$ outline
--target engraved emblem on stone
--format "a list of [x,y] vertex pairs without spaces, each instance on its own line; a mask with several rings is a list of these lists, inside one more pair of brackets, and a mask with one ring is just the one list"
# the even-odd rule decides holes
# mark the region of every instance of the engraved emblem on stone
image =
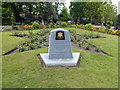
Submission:
[[56,38],[54,39],[59,40],[65,40],[64,31],[57,31],[56,34]]

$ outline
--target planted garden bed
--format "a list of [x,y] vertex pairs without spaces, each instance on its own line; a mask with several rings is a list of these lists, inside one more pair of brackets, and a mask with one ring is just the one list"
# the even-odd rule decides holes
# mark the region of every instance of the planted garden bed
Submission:
[[[16,53],[22,52],[26,51],[40,48],[47,47],[49,46],[49,37],[50,31],[48,30],[41,30],[35,33],[32,31],[24,32],[20,32],[16,31],[12,33],[12,36],[22,37],[24,38],[28,38],[30,39],[26,42],[20,45],[14,49],[13,49],[10,51],[2,55],[4,55]],[[94,34],[90,33],[86,34],[77,34],[76,31],[73,30],[69,30],[71,36],[71,40],[73,48],[81,49],[84,50],[96,53],[105,55],[109,55],[99,48],[91,43],[90,43],[85,40],[89,39],[100,38],[106,38],[104,37],[103,37],[98,34]]]

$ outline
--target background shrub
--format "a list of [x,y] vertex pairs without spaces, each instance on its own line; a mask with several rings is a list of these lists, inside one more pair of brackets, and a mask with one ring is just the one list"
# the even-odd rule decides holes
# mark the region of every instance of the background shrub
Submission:
[[87,24],[83,27],[85,27],[85,29],[92,29],[92,25],[91,24]]
[[35,22],[34,23],[33,21],[32,26],[34,29],[39,29],[40,27],[39,23]]
[[61,25],[63,27],[67,27],[67,23],[66,22],[62,22]]

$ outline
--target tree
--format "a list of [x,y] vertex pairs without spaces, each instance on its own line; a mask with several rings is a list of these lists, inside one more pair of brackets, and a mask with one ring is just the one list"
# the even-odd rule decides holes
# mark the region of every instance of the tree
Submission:
[[69,8],[70,8],[70,13],[75,23],[80,22],[78,23],[82,23],[81,20],[81,18],[85,17],[86,6],[86,2],[71,2],[71,4]]
[[[94,20],[94,24],[98,23],[101,17],[100,18],[99,8],[102,4],[102,2],[87,2],[86,5],[85,16],[87,19],[88,17],[91,24],[92,24]],[[97,20],[97,21],[96,22],[96,20]]]
[[119,13],[117,22],[120,24],[120,15]]
[[52,3],[53,2],[40,2],[36,5],[36,9],[34,9],[34,13],[36,13],[38,17],[41,21],[40,21],[42,24],[51,22],[55,22],[58,18],[58,14],[57,5]]
[[[6,7],[7,6],[7,3],[2,4],[2,22],[4,24],[10,23],[11,20],[11,14],[12,14],[11,9],[10,7]],[[6,5],[5,5],[6,4]]]
[[22,20],[23,20],[25,19],[21,17],[20,14],[22,11],[23,13],[22,6],[23,3],[19,2],[5,2],[3,3],[2,4],[2,22],[5,23],[11,23],[11,16],[13,15],[16,22],[18,22]]
[[100,22],[98,21],[96,22],[96,19],[100,20],[99,19],[100,17],[98,9],[102,3],[103,2],[71,2],[70,8],[70,12],[76,24],[77,22],[82,23],[83,23],[83,18],[88,18],[89,22],[93,23],[91,22],[95,21],[95,23]]
[[67,11],[67,8],[63,8],[59,16],[60,16],[59,19],[61,21],[66,21],[66,22],[70,19],[71,19],[70,15]]
[[13,22],[11,20],[11,16],[14,17],[15,21],[17,22],[21,22],[30,18],[31,19],[40,19],[38,20],[48,22],[52,21],[56,21],[58,18],[58,16],[57,5],[52,3],[53,2],[6,2],[2,3],[2,12],[3,10],[2,15],[3,23],[9,23]]
[[[83,19],[82,21],[82,18],[86,18],[87,23],[86,21],[86,23],[96,24],[101,23],[108,23],[113,24],[113,21],[115,17],[116,13],[116,8],[113,4],[112,6],[111,0],[108,0],[108,2],[71,2],[70,9],[71,16],[72,16],[75,23],[80,22],[78,23],[82,23]],[[93,1],[95,0],[91,0]]]
[[104,4],[106,5],[102,4],[99,9],[100,11],[100,15],[102,16],[101,21],[103,23],[108,23],[112,24],[113,19],[115,16],[117,12],[116,7],[114,5],[110,4]]

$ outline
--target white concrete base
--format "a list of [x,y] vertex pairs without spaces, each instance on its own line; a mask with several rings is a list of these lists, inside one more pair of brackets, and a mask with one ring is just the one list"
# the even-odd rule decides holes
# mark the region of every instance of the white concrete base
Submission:
[[40,55],[46,66],[76,66],[78,62],[80,55],[80,53],[71,53],[73,54],[73,58],[67,59],[49,59],[48,56],[49,58],[48,53],[43,53],[41,54]]

